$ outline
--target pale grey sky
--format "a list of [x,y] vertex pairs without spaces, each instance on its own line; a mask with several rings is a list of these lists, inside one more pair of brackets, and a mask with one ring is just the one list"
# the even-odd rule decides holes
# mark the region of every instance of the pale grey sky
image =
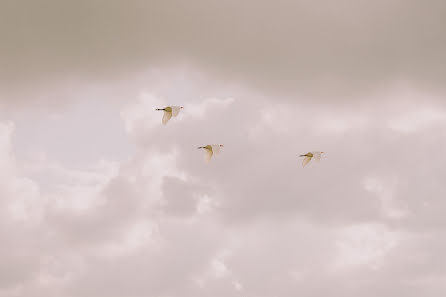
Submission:
[[[7,1],[0,3],[0,239],[0,297],[194,297],[201,296],[286,297],[290,296],[333,297],[441,297],[446,289],[445,188],[446,106],[444,82],[446,64],[446,3],[437,1],[219,1]],[[215,143],[225,144],[221,153],[207,165],[197,146]],[[153,110],[168,105],[182,105],[184,109],[164,127],[161,123],[162,113]],[[322,161],[302,168],[299,154],[314,150],[325,151]]]

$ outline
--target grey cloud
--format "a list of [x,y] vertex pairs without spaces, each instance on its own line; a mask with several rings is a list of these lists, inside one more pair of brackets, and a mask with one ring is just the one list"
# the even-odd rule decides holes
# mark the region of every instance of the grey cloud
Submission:
[[[375,86],[386,86],[395,82],[408,81],[421,87],[442,89],[445,62],[444,3],[440,1],[368,1],[320,1],[312,3],[300,1],[252,1],[241,4],[237,1],[223,2],[196,1],[186,4],[180,1],[166,3],[158,1],[79,1],[75,3],[48,0],[37,3],[30,1],[7,1],[2,4],[2,46],[0,52],[2,60],[3,101],[18,94],[22,97],[35,97],[25,93],[34,86],[44,85],[49,97],[53,91],[48,90],[48,82],[76,85],[94,80],[106,82],[110,77],[116,81],[126,76],[134,76],[151,67],[172,65],[181,62],[196,66],[221,79],[243,83],[257,89],[272,90],[284,97],[294,97],[299,94],[324,97],[330,95],[339,99],[356,95],[352,99],[375,91]],[[21,90],[10,88],[19,85]]]
[[[35,278],[38,273],[41,259],[38,255],[30,252],[29,248],[40,250],[42,247],[34,233],[39,231],[39,227],[35,227],[23,225],[21,226],[3,219],[1,222],[2,226],[0,233],[3,240],[3,243],[0,249],[0,261],[2,264],[2,268],[0,271],[0,287],[3,289],[14,288],[17,284],[30,282]],[[13,229],[15,233],[11,232]]]
[[170,214],[178,216],[188,216],[192,215],[196,213],[199,200],[198,191],[197,187],[189,182],[183,181],[177,178],[171,177],[164,177],[162,188],[163,195],[162,196],[162,202],[163,206],[160,208]]
[[[97,264],[86,273],[81,275],[71,285],[69,290],[73,296],[120,296],[124,295],[133,296],[144,296],[148,293],[156,295],[175,295],[179,292],[193,288],[193,276],[199,274],[211,258],[216,247],[220,243],[221,235],[213,232],[213,224],[206,226],[200,223],[190,224],[184,224],[180,222],[167,222],[161,222],[160,228],[162,235],[162,249],[156,247],[157,243],[145,245],[135,252],[127,256],[119,257],[112,261],[106,259],[96,258]],[[111,280],[117,286],[110,286]]]

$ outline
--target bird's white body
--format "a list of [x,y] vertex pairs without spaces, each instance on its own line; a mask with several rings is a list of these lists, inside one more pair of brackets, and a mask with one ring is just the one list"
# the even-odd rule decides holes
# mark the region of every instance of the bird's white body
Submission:
[[209,162],[214,154],[219,154],[221,147],[223,147],[223,145],[211,144],[213,145],[207,145],[204,147],[199,147],[202,148],[205,150],[205,153],[204,157],[206,162]]
[[183,107],[177,106],[169,106],[163,109],[164,113],[163,115],[162,122],[165,126],[169,120],[170,120],[172,116],[177,117],[180,111]]
[[300,155],[304,157],[302,164],[303,168],[304,167],[314,158],[318,163],[320,160],[323,152],[317,151],[308,152],[308,153],[304,155]]

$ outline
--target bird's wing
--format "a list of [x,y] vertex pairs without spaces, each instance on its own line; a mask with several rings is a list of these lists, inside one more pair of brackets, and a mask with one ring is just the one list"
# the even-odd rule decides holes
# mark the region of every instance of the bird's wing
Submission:
[[319,162],[321,158],[321,152],[317,151],[313,151],[312,153],[314,158],[315,158],[315,160]]
[[212,149],[208,149],[206,148],[204,149],[205,151],[205,155],[204,157],[206,162],[209,162],[210,161],[213,154],[213,153]]
[[178,115],[181,109],[181,107],[179,106],[174,106],[170,107],[172,108],[172,115],[175,117]]
[[220,145],[214,145],[216,144],[212,145],[211,145],[213,153],[218,154],[220,151]]
[[167,122],[171,119],[172,115],[172,112],[166,111],[164,111],[164,116],[163,114],[162,122],[164,125],[168,123]]
[[304,167],[311,161],[311,157],[307,156],[303,159],[302,166]]

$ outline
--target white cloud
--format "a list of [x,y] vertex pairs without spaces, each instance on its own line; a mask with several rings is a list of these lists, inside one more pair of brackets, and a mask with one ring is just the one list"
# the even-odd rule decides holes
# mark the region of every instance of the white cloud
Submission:
[[387,175],[383,177],[374,177],[370,176],[365,178],[363,181],[364,188],[368,191],[374,193],[380,199],[381,205],[382,210],[385,215],[390,218],[399,219],[403,218],[410,214],[408,207],[401,199],[398,199],[396,191],[398,187],[398,180],[396,175]]
[[338,239],[336,240],[337,254],[333,264],[335,269],[347,269],[354,268],[358,266],[366,266],[370,268],[379,268],[382,260],[391,250],[397,247],[401,234],[387,229],[385,225],[377,224],[362,224],[346,227],[340,230]]
[[390,128],[396,131],[404,133],[413,133],[424,130],[428,129],[435,125],[441,125],[444,127],[446,123],[446,111],[445,111],[423,107],[420,107],[419,110],[402,113],[397,115],[388,121],[388,124]]
[[[16,154],[12,140],[14,127],[4,124],[0,159],[8,170],[2,172],[9,183],[0,181],[1,201],[14,208],[4,208],[0,233],[6,239],[0,250],[0,263],[16,269],[6,273],[11,278],[0,284],[5,296],[97,297],[144,296],[238,296],[257,297],[302,295],[315,297],[332,295],[373,297],[370,287],[382,290],[400,289],[398,283],[389,281],[388,275],[395,274],[402,284],[410,282],[419,289],[436,288],[441,277],[423,283],[421,276],[405,272],[412,267],[423,267],[433,275],[442,275],[441,262],[434,269],[429,266],[431,259],[442,255],[442,240],[421,244],[406,240],[404,231],[422,239],[425,221],[441,231],[443,224],[443,199],[434,199],[442,190],[442,162],[424,162],[416,172],[407,161],[434,143],[441,147],[443,140],[427,132],[418,138],[393,132],[387,127],[391,106],[380,116],[376,109],[356,111],[342,106],[332,109],[316,104],[297,102],[278,103],[249,93],[219,96],[200,95],[201,86],[192,84],[187,78],[184,89],[191,91],[177,97],[173,91],[166,97],[144,93],[135,101],[123,106],[122,121],[127,128],[125,140],[134,144],[136,149],[131,157],[121,161],[101,159],[86,164],[70,165],[54,160],[53,155],[30,147],[28,158]],[[185,111],[166,127],[160,124],[161,115],[153,109],[177,98],[184,98]],[[215,142],[225,143],[225,151],[207,167],[196,146]],[[318,167],[302,169],[297,155],[316,148],[327,152]],[[422,209],[416,207],[427,200],[430,204]],[[417,254],[416,263],[406,260]],[[402,289],[409,297],[413,290]]]
[[127,133],[131,133],[138,129],[148,130],[160,125],[162,117],[162,112],[156,111],[155,108],[163,108],[167,105],[170,105],[165,99],[149,93],[141,93],[137,103],[127,106],[125,110],[121,112],[121,116],[124,122]]

